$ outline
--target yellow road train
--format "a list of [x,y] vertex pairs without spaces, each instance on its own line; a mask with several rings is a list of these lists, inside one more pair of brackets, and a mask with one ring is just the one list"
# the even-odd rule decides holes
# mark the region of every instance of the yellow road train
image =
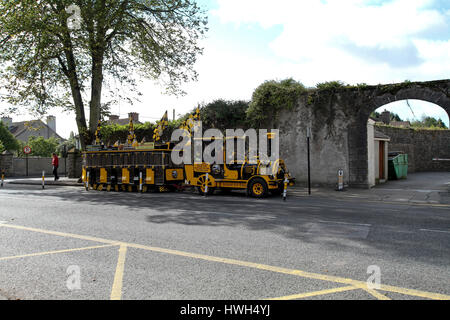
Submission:
[[86,188],[98,190],[117,191],[139,191],[146,192],[150,189],[154,189],[162,191],[174,190],[181,187],[184,181],[184,167],[175,165],[171,162],[171,144],[166,144],[147,150],[122,150],[88,151],[83,154],[83,159],[82,178]]
[[[159,145],[143,143],[139,144],[136,140],[132,119],[130,119],[130,133],[126,147],[116,143],[115,150],[106,150],[100,145],[98,135],[100,131],[100,123],[96,135],[96,144],[83,153],[83,161],[82,178],[87,189],[114,191],[135,191],[146,192],[151,189],[159,191],[168,191],[182,189],[184,185],[196,187],[201,195],[212,194],[218,189],[225,191],[236,190],[245,190],[248,195],[258,198],[266,197],[269,193],[276,194],[281,194],[288,185],[294,185],[294,178],[291,177],[283,160],[279,159],[272,161],[262,161],[256,156],[248,161],[249,153],[241,159],[236,156],[238,140],[241,146],[248,146],[248,136],[238,137],[214,138],[214,140],[220,140],[218,152],[223,151],[223,160],[220,165],[204,162],[195,163],[192,152],[190,164],[178,165],[173,163],[171,155],[174,149],[174,143],[164,143]],[[195,114],[182,124],[181,128],[192,138],[193,120],[199,119],[200,113],[198,108]],[[159,141],[162,133],[168,122],[166,113],[155,131],[154,140]],[[232,153],[232,159],[226,159],[226,147],[228,139],[233,139],[235,149]],[[201,152],[212,139],[194,138],[194,143],[201,139]],[[274,139],[274,134],[269,132],[268,139]],[[182,154],[185,150],[177,150],[176,153]],[[124,148],[128,150],[118,150]]]
[[[197,187],[198,192],[203,195],[208,194],[212,194],[218,189],[223,191],[240,190],[245,190],[249,196],[257,198],[265,197],[270,193],[277,195],[283,193],[285,181],[290,187],[295,184],[294,179],[290,175],[284,162],[281,158],[274,161],[260,161],[258,157],[253,158],[256,161],[249,161],[247,153],[243,160],[239,160],[235,157],[236,149],[232,152],[233,159],[226,160],[226,140],[231,139],[238,140],[242,139],[245,141],[246,137],[227,137],[225,138],[214,138],[222,140],[223,159],[222,164],[212,164],[204,162],[184,166],[187,184],[193,186]],[[237,146],[237,142],[233,145]]]
[[171,155],[173,144],[167,143],[150,150],[90,151],[83,153],[83,181],[87,189],[114,191],[137,191],[146,192],[150,190],[163,191],[172,191],[182,189],[183,185],[195,186],[200,194],[213,194],[215,190],[229,191],[234,190],[245,190],[249,196],[260,198],[265,197],[270,193],[279,195],[283,192],[285,180],[290,186],[294,185],[294,180],[290,175],[283,160],[279,159],[273,162],[264,163],[258,160],[253,164],[247,160],[221,164],[198,163],[194,164],[176,165],[172,162]]

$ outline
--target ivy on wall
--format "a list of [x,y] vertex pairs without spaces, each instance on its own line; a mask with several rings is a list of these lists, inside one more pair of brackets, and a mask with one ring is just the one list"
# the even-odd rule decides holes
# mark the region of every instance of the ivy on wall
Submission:
[[[276,80],[266,81],[256,88],[253,93],[251,101],[232,101],[219,99],[207,104],[200,106],[200,117],[203,123],[203,129],[216,128],[225,131],[224,129],[275,128],[281,110],[293,110],[303,95],[308,106],[312,107],[315,114],[323,115],[327,120],[328,127],[332,130],[335,114],[334,105],[336,101],[338,92],[345,91],[350,94],[345,95],[340,99],[349,99],[348,104],[340,101],[341,105],[348,106],[348,110],[345,110],[349,115],[358,111],[351,108],[355,100],[361,97],[361,91],[376,89],[376,94],[392,93],[419,84],[408,81],[399,84],[370,86],[364,83],[350,85],[340,81],[332,81],[319,83],[313,88],[307,88],[301,83],[291,78],[283,80]],[[125,142],[128,135],[128,125],[123,126],[115,125],[102,126],[101,132],[102,140],[109,145],[113,144],[117,141]],[[148,142],[152,141],[155,123],[135,124],[135,131],[138,141],[144,139]],[[187,119],[191,113],[189,113],[175,121],[169,122],[169,127],[164,131],[163,141],[169,141],[173,131],[179,127],[183,121]]]
[[251,102],[246,114],[247,120],[252,127],[256,128],[260,128],[268,125],[272,127],[278,117],[280,111],[284,109],[288,110],[292,110],[301,94],[307,92],[306,86],[290,78],[279,81],[267,81],[262,84],[254,91]]

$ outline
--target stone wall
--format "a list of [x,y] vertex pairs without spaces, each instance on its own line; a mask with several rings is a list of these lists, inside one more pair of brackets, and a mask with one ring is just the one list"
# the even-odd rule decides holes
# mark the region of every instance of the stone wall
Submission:
[[68,170],[68,177],[71,178],[80,178],[82,174],[82,156],[80,151],[74,149],[70,151],[69,150],[67,162]]
[[0,172],[4,172],[6,177],[14,175],[13,174],[13,163],[12,165],[13,154],[7,151],[5,151],[1,154],[0,155]]
[[[52,162],[52,157],[28,157],[28,176],[41,176],[44,170],[46,176],[51,176],[53,171]],[[12,175],[15,177],[26,177],[26,158],[13,158],[13,165]],[[58,175],[63,176],[65,172],[65,162],[64,158],[60,158],[59,161]]]
[[[450,115],[450,80],[428,82],[406,83],[387,85],[348,87],[337,89],[327,89],[311,91],[302,95],[292,110],[282,110],[272,125],[265,124],[267,128],[280,129],[280,146],[281,156],[286,162],[291,172],[297,179],[298,185],[302,186],[306,184],[307,178],[307,152],[306,135],[307,127],[312,128],[311,151],[311,176],[313,185],[323,185],[334,187],[337,183],[337,173],[339,169],[344,170],[344,182],[352,187],[369,188],[368,140],[367,123],[370,113],[389,103],[407,99],[416,99],[430,102],[439,105]],[[414,137],[406,138],[399,138],[388,148],[392,151],[404,151],[412,155],[411,166],[411,172],[418,171],[448,171],[449,163],[444,161],[433,161],[432,157],[450,158],[449,142],[447,133],[439,133],[433,134],[428,132],[423,134],[414,133]],[[413,145],[412,141],[417,142],[417,146]],[[392,134],[385,132],[388,136]]]
[[[306,186],[307,176],[307,127],[311,128],[310,156],[311,158],[311,181],[313,186],[325,186],[335,187],[338,181],[338,170],[344,170],[344,183],[349,184],[349,158],[347,128],[347,115],[340,109],[333,105],[331,105],[326,109],[319,111],[308,105],[307,99],[301,99],[295,109],[291,111],[285,111],[280,115],[277,127],[280,131],[280,155],[285,161],[288,168],[297,181],[299,186]],[[327,115],[333,114],[333,123],[327,122]]]
[[432,159],[450,159],[450,130],[418,130],[398,128],[383,126],[377,126],[377,130],[384,133],[392,139],[389,145],[389,151],[402,151],[408,154],[408,160],[409,164],[408,169],[409,172],[440,171],[450,171],[450,161]]
[[[13,156],[13,154],[6,152],[0,155],[0,171],[5,170],[6,177],[26,177],[27,170],[26,169],[26,158],[17,158]],[[32,177],[41,176],[43,171],[45,171],[46,176],[51,176],[53,171],[52,162],[52,158],[40,157],[28,157],[28,176]],[[58,175],[63,176],[65,172],[65,162],[64,158],[60,158],[59,162]],[[67,166],[69,170],[69,162],[67,162]]]

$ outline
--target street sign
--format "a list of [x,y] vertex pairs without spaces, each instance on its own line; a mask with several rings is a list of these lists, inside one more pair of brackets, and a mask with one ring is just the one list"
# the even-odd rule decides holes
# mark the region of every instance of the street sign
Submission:
[[23,151],[26,156],[26,176],[28,176],[28,156],[31,152],[32,151],[30,146],[25,146],[23,149]]

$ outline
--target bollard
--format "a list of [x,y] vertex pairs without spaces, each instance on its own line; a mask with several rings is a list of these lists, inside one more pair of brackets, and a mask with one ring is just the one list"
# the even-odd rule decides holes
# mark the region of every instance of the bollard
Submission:
[[86,174],[87,175],[86,182],[86,191],[89,191],[89,183],[90,173],[88,170]]
[[208,187],[209,173],[206,173],[205,189],[205,193],[204,195],[206,196],[208,192]]
[[45,171],[43,171],[42,174],[42,189],[45,189]]
[[2,171],[1,176],[1,186],[3,189],[4,183],[4,171]]
[[338,184],[337,191],[344,191],[344,171],[341,169],[339,169],[338,172]]
[[140,172],[139,179],[139,189],[142,194],[143,188],[143,176],[142,172]]
[[284,185],[283,196],[283,200],[286,201],[287,193],[287,188],[289,181],[287,175],[285,175]]

